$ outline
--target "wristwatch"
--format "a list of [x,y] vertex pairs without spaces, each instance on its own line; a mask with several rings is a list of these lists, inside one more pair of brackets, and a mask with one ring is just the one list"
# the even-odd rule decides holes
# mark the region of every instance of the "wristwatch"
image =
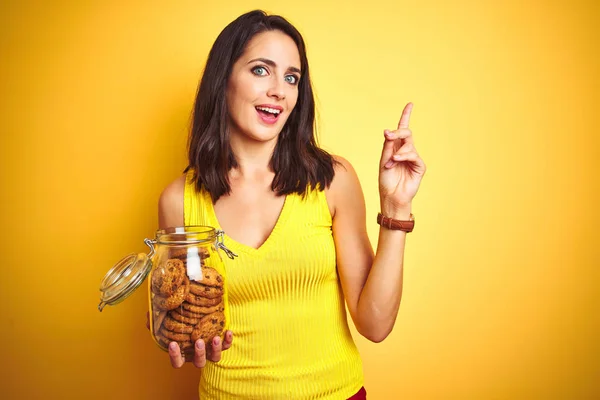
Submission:
[[406,232],[412,232],[414,228],[415,220],[414,216],[411,212],[409,220],[398,220],[383,216],[381,213],[378,213],[377,218],[377,223],[381,226],[391,230],[398,230]]

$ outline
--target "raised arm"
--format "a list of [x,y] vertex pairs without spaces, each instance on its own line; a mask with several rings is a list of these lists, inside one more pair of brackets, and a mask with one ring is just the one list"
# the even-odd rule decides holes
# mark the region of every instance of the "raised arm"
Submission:
[[[366,221],[364,197],[356,174],[350,163],[338,157],[342,165],[337,171],[328,195],[334,205],[333,226],[333,233],[336,246],[338,269],[343,290],[349,311],[357,329],[363,336],[374,342],[379,342],[385,339],[393,329],[401,301],[403,280],[403,263],[406,232],[380,227],[377,250],[374,256],[366,231]],[[381,212],[384,216],[400,220],[408,220],[411,214],[412,202],[425,172],[425,165],[416,152],[411,131],[407,128],[413,104],[409,103],[404,110],[397,131],[385,131],[385,140],[380,161],[379,187]],[[370,216],[370,221],[374,221],[376,216]]]

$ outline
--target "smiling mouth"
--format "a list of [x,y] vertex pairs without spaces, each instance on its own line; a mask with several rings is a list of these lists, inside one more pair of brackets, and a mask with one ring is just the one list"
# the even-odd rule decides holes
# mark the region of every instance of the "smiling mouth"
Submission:
[[257,106],[256,109],[259,113],[269,116],[277,117],[281,112],[281,110],[267,107]]
[[257,112],[260,119],[263,123],[271,125],[277,123],[278,119],[282,112],[282,110],[263,106],[257,106],[255,108]]

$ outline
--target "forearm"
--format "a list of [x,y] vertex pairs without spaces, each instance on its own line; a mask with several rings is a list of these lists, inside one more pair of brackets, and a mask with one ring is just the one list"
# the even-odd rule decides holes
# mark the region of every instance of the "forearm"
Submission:
[[[357,325],[361,334],[373,341],[378,342],[384,339],[391,332],[397,316],[401,300],[403,279],[403,264],[406,236],[406,232],[380,227],[377,249],[369,274],[360,296],[357,309],[360,320]],[[386,216],[401,220],[408,220],[411,212],[410,205],[397,210],[387,210],[382,207],[382,213]]]

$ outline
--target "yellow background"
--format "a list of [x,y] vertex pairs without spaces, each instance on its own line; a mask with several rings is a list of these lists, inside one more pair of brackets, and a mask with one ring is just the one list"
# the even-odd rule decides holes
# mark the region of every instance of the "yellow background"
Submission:
[[196,394],[198,372],[189,366],[173,371],[166,356],[154,346],[145,327],[146,291],[141,289],[121,305],[97,312],[99,281],[112,264],[128,253],[144,251],[143,238],[154,236],[158,195],[185,167],[185,145],[191,106],[209,47],[223,27],[241,13],[260,7],[287,17],[305,34],[318,101],[320,140],[325,149],[350,159],[359,174],[367,202],[369,235],[376,244],[377,168],[384,128],[394,128],[406,101],[415,103],[411,124],[418,150],[429,168],[413,205],[417,228],[407,239],[404,299],[394,332],[382,344],[373,344],[355,335],[363,358],[369,399],[588,399],[600,397],[600,280],[597,236],[600,157],[597,114],[600,109],[599,3],[594,1],[339,1],[279,2],[232,0],[225,3],[190,1],[164,2],[12,1],[0,5],[0,130],[2,261],[0,285],[3,367],[0,398],[16,399],[192,399]]

